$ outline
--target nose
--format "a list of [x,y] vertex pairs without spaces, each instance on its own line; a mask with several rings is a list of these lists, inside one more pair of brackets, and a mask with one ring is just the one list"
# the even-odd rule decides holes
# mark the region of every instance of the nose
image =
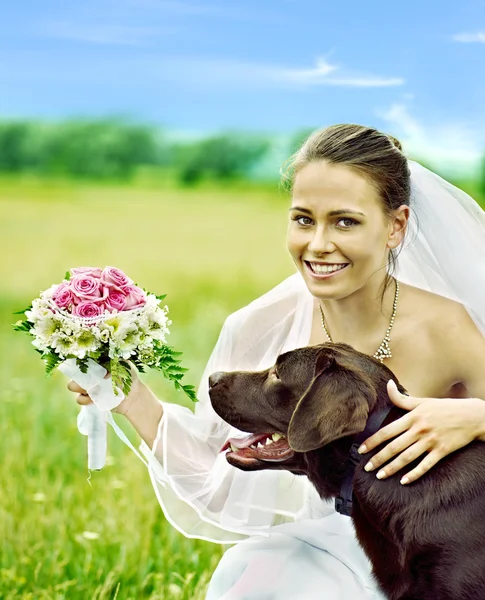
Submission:
[[224,376],[224,372],[215,372],[209,376],[209,387],[212,388],[216,386]]
[[336,247],[331,238],[331,232],[325,231],[319,230],[321,231],[316,231],[308,245],[309,250],[316,255],[323,254],[327,254],[335,251]]

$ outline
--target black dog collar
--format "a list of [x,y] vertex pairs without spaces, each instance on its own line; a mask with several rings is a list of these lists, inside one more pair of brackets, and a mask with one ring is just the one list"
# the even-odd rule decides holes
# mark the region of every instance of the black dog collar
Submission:
[[335,508],[337,512],[345,516],[352,516],[353,489],[353,480],[356,467],[364,456],[358,453],[358,449],[365,440],[379,430],[386,418],[394,407],[389,406],[370,415],[367,421],[365,429],[356,436],[349,452],[346,470],[343,478],[339,496],[335,498]]

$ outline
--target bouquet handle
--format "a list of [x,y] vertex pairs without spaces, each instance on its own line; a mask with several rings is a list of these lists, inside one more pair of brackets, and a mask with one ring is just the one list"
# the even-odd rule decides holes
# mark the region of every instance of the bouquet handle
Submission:
[[105,467],[107,450],[107,428],[106,411],[101,411],[94,402],[91,404],[82,406],[77,419],[77,424],[79,432],[87,437],[88,465],[88,470],[99,470]]
[[110,423],[118,437],[135,452],[140,459],[146,464],[145,460],[133,446],[124,433],[115,422],[110,411],[121,403],[125,397],[121,389],[117,388],[118,394],[114,392],[111,378],[104,379],[107,370],[92,359],[88,359],[88,369],[86,373],[82,372],[74,359],[70,358],[58,365],[57,369],[73,380],[88,393],[93,403],[82,407],[77,420],[78,429],[80,433],[88,437],[88,470],[99,470],[103,468],[106,462],[107,444],[107,423]]

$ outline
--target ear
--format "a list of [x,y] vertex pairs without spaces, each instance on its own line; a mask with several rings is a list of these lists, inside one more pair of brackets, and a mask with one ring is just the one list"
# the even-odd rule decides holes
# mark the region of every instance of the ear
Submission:
[[290,447],[297,452],[305,452],[322,447],[337,439],[360,432],[365,428],[370,406],[374,404],[377,396],[376,390],[371,381],[364,372],[352,365],[352,360],[336,356],[324,357],[318,359],[314,379],[298,403],[291,418],[288,430],[288,442]]
[[406,232],[407,227],[410,214],[410,208],[406,205],[402,205],[394,211],[394,215],[390,221],[390,228],[388,238],[387,247],[390,249],[395,249],[402,241]]

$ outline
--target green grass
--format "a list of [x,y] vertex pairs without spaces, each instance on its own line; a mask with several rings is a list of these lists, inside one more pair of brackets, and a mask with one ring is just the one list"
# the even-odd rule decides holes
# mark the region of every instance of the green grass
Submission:
[[[67,390],[67,379],[57,371],[48,379],[44,374],[44,366],[26,334],[14,333],[10,324],[19,318],[11,313],[26,307],[41,290],[62,279],[68,267],[86,265],[113,265],[125,270],[137,283],[158,294],[166,293],[173,325],[169,342],[184,352],[183,363],[190,368],[185,381],[197,385],[225,317],[292,273],[291,261],[284,248],[288,200],[276,190],[210,187],[194,190],[82,185],[9,179],[0,181],[1,238],[0,337],[0,440],[2,493],[0,497],[0,597],[6,599],[140,599],[201,599],[224,548],[216,544],[187,539],[168,524],[157,501],[146,468],[132,452],[109,431],[109,465],[87,482],[85,438],[77,432],[75,394]],[[188,404],[158,373],[141,375],[160,399]],[[131,430],[131,440],[138,441],[137,435]]]
[[[190,368],[185,381],[197,385],[225,317],[294,272],[284,244],[288,201],[280,192],[241,186],[205,186],[192,190],[179,190],[172,187],[100,185],[4,178],[0,183],[0,234],[2,257],[0,264],[0,437],[1,466],[0,525],[0,597],[4,599],[126,599],[203,600],[208,581],[224,549],[219,545],[185,538],[167,523],[155,495],[145,467],[128,448],[109,431],[109,464],[92,478],[92,489],[87,482],[85,438],[77,432],[75,394],[67,390],[67,379],[57,371],[48,379],[44,374],[44,365],[25,334],[14,333],[10,324],[18,319],[11,313],[26,307],[41,290],[62,279],[66,270],[73,266],[116,266],[123,269],[138,283],[158,294],[166,293],[173,325],[169,342],[184,352],[183,363]],[[141,375],[160,399],[188,404],[158,373]]]

